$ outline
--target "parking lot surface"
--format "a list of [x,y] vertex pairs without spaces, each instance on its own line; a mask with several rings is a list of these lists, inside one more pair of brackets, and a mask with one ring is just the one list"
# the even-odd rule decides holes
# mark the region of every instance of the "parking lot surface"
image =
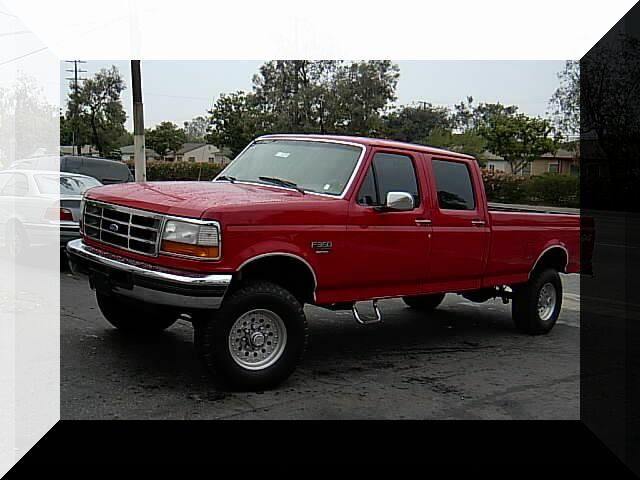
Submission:
[[263,392],[227,392],[198,364],[192,344],[193,332],[189,322],[181,320],[163,334],[133,339],[112,328],[101,315],[86,281],[61,271],[61,415],[63,419],[579,419],[580,347],[579,282],[578,276],[563,276],[565,292],[563,309],[557,326],[546,336],[531,337],[518,333],[511,323],[510,306],[496,300],[477,305],[451,293],[437,311],[427,315],[410,310],[399,300],[380,301],[384,322],[369,326],[356,325],[350,313],[307,307],[311,336],[306,356],[296,372],[279,388]]

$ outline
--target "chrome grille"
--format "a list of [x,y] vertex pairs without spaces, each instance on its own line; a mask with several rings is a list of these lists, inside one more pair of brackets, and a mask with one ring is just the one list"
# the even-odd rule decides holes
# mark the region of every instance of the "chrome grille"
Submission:
[[96,241],[122,249],[150,256],[157,256],[162,224],[163,216],[144,211],[99,202],[85,201],[82,220],[82,230],[87,237]]

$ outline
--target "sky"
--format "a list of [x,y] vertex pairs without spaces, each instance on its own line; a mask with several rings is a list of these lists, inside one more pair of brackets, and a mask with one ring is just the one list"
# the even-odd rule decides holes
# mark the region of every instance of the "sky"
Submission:
[[[422,61],[396,61],[400,69],[400,76],[396,91],[398,105],[424,101],[437,105],[450,107],[472,95],[474,103],[487,102],[498,102],[518,105],[521,111],[532,116],[545,116],[550,97],[559,85],[557,74],[564,68],[564,61]],[[157,60],[141,62],[145,128],[150,128],[163,121],[171,121],[182,127],[183,122],[199,115],[205,115],[220,94],[239,90],[250,91],[252,87],[252,78],[264,61],[179,61]],[[130,85],[130,61],[102,61],[92,61],[79,65],[85,72],[80,77],[89,77],[100,69],[114,65],[120,70],[127,85],[122,97],[127,116],[126,128],[131,131],[133,127],[131,118],[132,102]],[[64,109],[69,88],[69,79],[74,74],[65,70],[74,68],[72,64],[62,62],[60,76],[61,105]]]

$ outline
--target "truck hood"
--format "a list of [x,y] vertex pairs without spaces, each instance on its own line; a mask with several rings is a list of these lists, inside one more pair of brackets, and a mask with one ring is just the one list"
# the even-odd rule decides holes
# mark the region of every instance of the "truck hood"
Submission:
[[220,182],[158,182],[117,184],[93,188],[87,192],[86,198],[170,215],[198,218],[202,218],[206,211],[221,211],[236,207],[245,207],[271,203],[275,204],[329,200],[328,198],[270,186],[252,185],[219,181]]

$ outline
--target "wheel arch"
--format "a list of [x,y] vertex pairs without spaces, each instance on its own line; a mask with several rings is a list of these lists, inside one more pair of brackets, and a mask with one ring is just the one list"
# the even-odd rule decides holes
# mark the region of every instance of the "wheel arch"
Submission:
[[569,254],[567,248],[561,244],[554,244],[548,246],[540,253],[529,272],[528,277],[530,278],[532,273],[538,269],[545,266],[554,268],[561,273],[566,273],[569,262]]
[[303,303],[314,303],[316,299],[316,291],[318,283],[316,272],[310,263],[299,255],[289,252],[280,251],[259,254],[245,260],[237,268],[230,289],[250,279],[272,281],[288,290]]

